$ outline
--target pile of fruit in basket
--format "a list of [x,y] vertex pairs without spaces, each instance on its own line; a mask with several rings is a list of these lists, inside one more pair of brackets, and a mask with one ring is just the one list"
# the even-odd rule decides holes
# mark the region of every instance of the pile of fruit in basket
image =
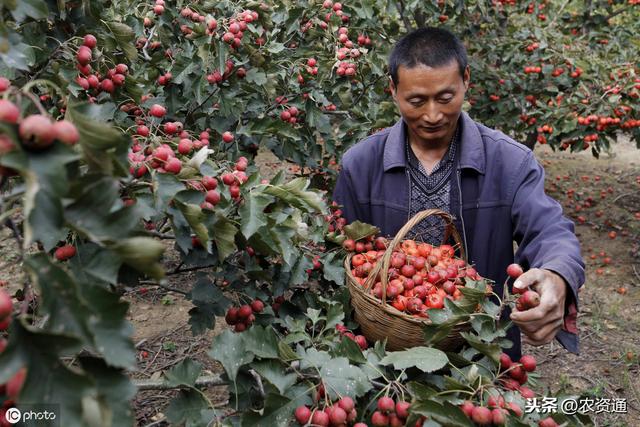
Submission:
[[392,252],[388,272],[388,282],[385,295],[379,273],[374,282],[368,283],[367,278],[381,261],[389,242],[383,237],[374,238],[368,237],[365,242],[348,239],[344,241],[343,246],[347,251],[355,251],[350,260],[351,273],[357,282],[364,286],[370,284],[370,292],[378,299],[384,298],[397,310],[422,317],[427,317],[427,309],[444,307],[445,299],[457,300],[462,297],[461,287],[465,287],[465,279],[482,280],[476,270],[462,259],[455,257],[455,248],[447,244],[436,246],[407,239],[402,241]]

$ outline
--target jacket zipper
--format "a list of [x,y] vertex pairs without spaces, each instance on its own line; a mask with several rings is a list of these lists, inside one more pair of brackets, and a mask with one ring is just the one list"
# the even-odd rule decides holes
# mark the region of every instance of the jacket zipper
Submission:
[[412,190],[412,185],[409,172],[408,167],[405,167],[405,172],[407,180],[408,186],[408,206],[407,223],[411,218],[411,210]]
[[463,203],[462,202],[461,179],[461,172],[459,168],[457,170],[458,191],[459,193],[459,214],[462,228],[462,232],[465,251],[465,258],[468,263],[468,254],[469,248],[467,242],[465,229],[464,220],[462,213],[462,207]]

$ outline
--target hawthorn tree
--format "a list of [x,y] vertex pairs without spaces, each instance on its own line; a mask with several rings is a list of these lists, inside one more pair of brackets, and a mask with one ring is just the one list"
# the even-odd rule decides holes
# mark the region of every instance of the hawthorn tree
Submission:
[[[126,373],[136,367],[126,304],[120,299],[124,286],[136,287],[144,280],[163,284],[165,243],[172,242],[183,267],[202,269],[187,297],[193,304],[189,322],[195,335],[206,331],[222,316],[234,327],[216,338],[209,355],[222,363],[231,396],[229,411],[215,411],[197,385],[201,367],[189,360],[166,373],[166,383],[182,390],[166,412],[170,422],[204,426],[212,420],[236,424],[284,425],[311,408],[333,407],[339,398],[352,398],[338,406],[360,421],[370,422],[378,404],[378,422],[393,415],[412,424],[424,417],[441,424],[470,425],[462,401],[487,409],[498,395],[522,409],[525,395],[511,381],[512,390],[504,391],[508,368],[499,360],[506,325],[495,321],[500,305],[485,299],[482,282],[469,281],[466,299],[483,307],[478,316],[448,302],[443,315],[432,314],[431,345],[456,322],[470,321],[466,350],[448,354],[431,347],[389,353],[380,342],[364,350],[347,334],[355,327],[344,281],[344,239],[365,239],[376,231],[362,224],[347,225],[325,196],[342,153],[355,142],[398,119],[389,91],[385,62],[392,43],[408,29],[427,24],[447,25],[459,33],[469,48],[474,85],[467,100],[473,117],[530,144],[547,143],[558,149],[603,151],[619,131],[630,134],[640,145],[637,98],[640,91],[632,39],[639,29],[636,2],[495,2],[309,1],[283,2],[63,1],[27,0],[2,4],[0,30],[0,185],[2,222],[10,226],[22,251],[21,261],[29,278],[18,293],[3,298],[9,314],[0,315],[0,326],[8,331],[8,344],[0,356],[0,383],[11,383],[0,394],[14,401],[60,404],[66,425],[131,425],[130,400],[136,392]],[[299,177],[263,179],[252,160],[261,146],[296,164]],[[403,418],[405,407],[391,409],[383,396],[411,404],[411,415]],[[513,408],[503,416],[514,426],[529,423]]]

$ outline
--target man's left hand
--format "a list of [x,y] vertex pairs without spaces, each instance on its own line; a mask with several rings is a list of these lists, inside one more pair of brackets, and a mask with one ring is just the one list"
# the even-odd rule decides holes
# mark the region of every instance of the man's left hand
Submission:
[[540,294],[540,303],[537,307],[524,311],[512,311],[511,320],[518,326],[525,336],[523,341],[528,344],[537,346],[545,344],[553,340],[563,323],[567,285],[563,278],[552,271],[534,268],[522,274],[514,283],[514,287],[525,289],[529,287]]

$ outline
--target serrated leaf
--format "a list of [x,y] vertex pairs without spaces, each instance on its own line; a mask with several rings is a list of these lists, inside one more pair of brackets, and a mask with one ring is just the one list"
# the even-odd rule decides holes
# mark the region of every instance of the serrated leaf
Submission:
[[355,240],[358,240],[372,235],[376,235],[380,233],[380,229],[378,227],[358,221],[354,221],[344,227],[344,231],[348,238]]
[[291,349],[292,348],[283,341],[279,341],[278,344],[278,352],[280,359],[286,362],[291,361],[298,360],[301,358]]
[[175,387],[182,385],[191,387],[195,386],[196,381],[202,371],[202,365],[199,363],[189,358],[187,358],[165,373],[166,384]]
[[415,402],[411,407],[411,412],[426,416],[441,424],[442,426],[459,427],[473,427],[474,425],[472,421],[464,414],[460,408],[448,402],[439,403],[431,400]]
[[118,45],[122,50],[130,61],[134,61],[137,57],[138,53],[134,45],[135,33],[132,28],[125,24],[118,22],[108,22],[107,26],[111,31]]
[[334,282],[340,286],[344,286],[345,274],[346,274],[342,257],[340,256],[338,252],[331,252],[326,254],[322,259],[322,268],[323,276],[326,280]]
[[348,359],[343,357],[332,359],[323,365],[320,371],[320,375],[325,385],[326,391],[330,399],[334,400],[340,396],[350,396],[356,398],[364,395],[373,387],[368,378],[360,368],[354,365],[350,365]]
[[336,347],[334,351],[335,356],[342,356],[348,358],[352,362],[360,364],[367,362],[359,346],[356,342],[351,339],[347,337],[342,337],[341,341]]
[[168,420],[174,425],[189,425],[197,426],[205,424],[202,420],[201,412],[209,408],[209,404],[202,394],[196,390],[192,389],[185,390],[183,388],[174,399],[170,403],[164,412]]
[[245,76],[247,82],[252,83],[258,86],[262,86],[266,84],[268,82],[267,75],[256,68],[252,68],[247,72],[246,77]]
[[279,357],[278,346],[278,341],[273,328],[268,326],[264,327],[260,325],[255,325],[242,334],[246,348],[255,355],[260,358],[267,358],[276,359]]
[[461,335],[471,346],[479,351],[483,354],[489,357],[498,365],[500,356],[502,350],[498,344],[490,343],[486,343],[481,340],[476,336],[470,333],[462,332]]
[[174,199],[174,204],[182,213],[184,217],[202,244],[202,245],[206,247],[209,237],[208,231],[206,227],[203,223],[206,215],[198,205],[186,203],[183,203],[176,199]]
[[225,216],[220,212],[216,210],[215,219],[210,229],[210,233],[216,245],[220,260],[223,260],[236,251],[237,249],[235,242],[235,236],[238,230],[234,224]]
[[213,339],[211,348],[207,354],[214,359],[220,362],[223,366],[227,375],[231,381],[235,381],[239,369],[242,366],[253,361],[254,355],[245,344],[242,334],[236,334],[227,329]]
[[442,368],[447,365],[448,359],[445,353],[437,349],[429,347],[414,347],[407,350],[388,353],[379,363],[383,365],[393,365],[395,369],[400,370],[415,367],[426,373],[433,372]]
[[248,239],[262,227],[267,225],[267,216],[264,212],[265,208],[273,201],[273,197],[268,196],[260,193],[251,191],[244,199],[244,203],[239,210],[241,221],[241,230],[246,239]]
[[80,136],[80,145],[90,149],[102,151],[122,145],[129,145],[129,139],[122,132],[111,126],[92,118],[96,116],[91,112],[100,108],[77,102],[75,103],[70,103],[67,109],[65,118],[75,124]]
[[20,22],[24,21],[26,17],[30,17],[36,20],[43,19],[47,17],[49,11],[45,0],[18,0],[16,8],[11,10],[11,13],[16,22]]
[[293,373],[287,374],[283,365],[278,360],[263,360],[251,364],[251,367],[270,383],[276,387],[281,394],[285,394],[286,390],[295,384],[297,379],[297,375]]
[[164,245],[160,242],[152,238],[146,237],[134,237],[121,240],[111,246],[109,248],[119,255],[125,263],[134,268],[157,279],[164,277],[164,269],[158,262],[165,249]]
[[309,403],[309,399],[305,394],[301,393],[297,394],[295,398],[291,399],[287,397],[272,393],[266,396],[264,403],[264,410],[260,413],[252,411],[247,414],[243,419],[242,426],[263,427],[287,427],[291,425],[295,408],[303,404]]

